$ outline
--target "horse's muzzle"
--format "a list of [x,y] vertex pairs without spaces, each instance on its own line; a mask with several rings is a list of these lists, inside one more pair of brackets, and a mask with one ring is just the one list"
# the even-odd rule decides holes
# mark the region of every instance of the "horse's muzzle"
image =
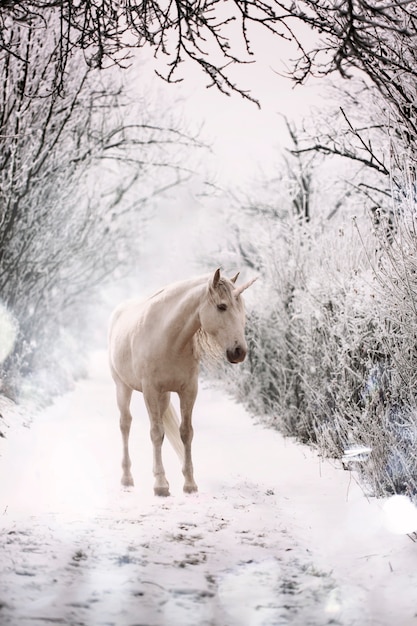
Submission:
[[226,355],[229,362],[235,364],[242,362],[245,358],[247,353],[247,349],[239,345],[238,345],[233,349],[229,349],[226,351]]

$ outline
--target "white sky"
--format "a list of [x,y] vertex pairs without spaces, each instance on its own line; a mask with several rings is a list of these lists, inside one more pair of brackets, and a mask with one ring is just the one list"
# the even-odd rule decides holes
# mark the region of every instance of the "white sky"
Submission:
[[[252,96],[261,103],[261,110],[253,103],[244,99],[236,93],[228,97],[214,87],[208,88],[209,79],[195,66],[190,64],[183,72],[183,81],[178,84],[167,84],[153,74],[152,67],[154,63],[152,57],[139,70],[138,88],[142,88],[144,82],[156,90],[165,103],[170,102],[182,109],[185,121],[196,129],[201,129],[200,138],[213,146],[214,158],[206,163],[208,170],[214,173],[218,185],[245,187],[250,184],[250,179],[262,175],[273,175],[274,167],[284,146],[288,145],[288,139],[282,115],[292,120],[300,120],[310,114],[311,108],[318,104],[322,97],[318,83],[295,88],[290,79],[282,76],[291,67],[291,60],[297,56],[295,50],[286,42],[276,37],[270,37],[265,40],[259,38],[256,42],[256,62],[232,68],[239,88],[250,91]],[[164,66],[160,64],[160,71],[164,73]],[[141,59],[145,58],[141,50]]]
[[196,111],[203,111],[205,128],[208,138],[212,140],[217,159],[219,182],[245,187],[252,177],[257,177],[261,174],[272,175],[280,154],[285,146],[288,146],[288,137],[283,117],[300,120],[307,115],[317,96],[311,88],[307,87],[294,88],[289,79],[278,76],[269,65],[259,64],[258,67],[245,68],[249,78],[244,84],[251,84],[253,95],[260,100],[262,109],[258,109],[255,105],[236,94],[231,97],[205,89],[187,99],[186,110],[190,112],[190,117],[196,115]]
[[[287,43],[275,37],[267,39],[257,38],[256,63],[242,65],[232,68],[240,89],[248,90],[261,104],[261,109],[237,93],[227,96],[214,87],[207,88],[209,80],[196,65],[185,63],[181,83],[168,84],[154,74],[155,61],[152,55],[141,49],[138,59],[138,65],[133,68],[129,78],[133,95],[145,96],[145,101],[161,102],[161,108],[183,120],[185,131],[196,132],[200,141],[212,146],[212,152],[201,153],[198,171],[202,173],[182,188],[175,188],[168,199],[158,198],[156,217],[148,227],[145,241],[140,244],[140,265],[153,270],[146,275],[152,284],[159,285],[201,271],[192,265],[204,255],[203,263],[209,270],[219,266],[229,269],[240,269],[240,260],[231,256],[224,242],[228,236],[225,217],[229,214],[230,202],[229,192],[250,195],[254,183],[258,186],[276,177],[284,147],[290,145],[283,116],[300,121],[311,113],[311,109],[321,101],[322,95],[318,83],[295,88],[289,78],[283,78],[297,54]],[[201,197],[201,181],[208,179],[224,192],[211,199]],[[160,62],[158,69],[164,75],[167,68]],[[155,123],[159,123],[157,103],[155,111]]]

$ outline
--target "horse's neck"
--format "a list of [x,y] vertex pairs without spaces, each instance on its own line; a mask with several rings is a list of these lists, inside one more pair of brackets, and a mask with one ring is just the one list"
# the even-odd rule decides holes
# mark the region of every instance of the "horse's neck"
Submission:
[[207,280],[206,276],[176,284],[160,292],[158,299],[162,302],[165,310],[164,315],[164,322],[169,330],[175,335],[174,340],[183,345],[192,340],[195,334],[201,326],[198,313],[200,303],[206,288]]

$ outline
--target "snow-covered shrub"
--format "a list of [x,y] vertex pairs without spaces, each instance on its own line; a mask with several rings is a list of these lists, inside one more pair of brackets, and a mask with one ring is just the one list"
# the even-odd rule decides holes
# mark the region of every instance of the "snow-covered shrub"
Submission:
[[253,289],[257,290],[247,328],[249,351],[247,360],[233,375],[237,395],[257,414],[286,434],[316,445],[323,455],[342,459],[359,471],[373,493],[417,493],[417,409],[415,401],[417,368],[417,269],[414,213],[408,208],[396,222],[388,241],[385,228],[374,231],[372,222],[365,218],[358,227],[355,221],[335,225],[291,220],[267,225],[268,236],[260,241],[264,263],[263,275]]
[[373,301],[371,272],[365,270],[365,257],[353,223],[347,232],[338,226],[335,230],[329,225],[301,223],[298,219],[274,226],[274,234],[268,250],[264,249],[265,273],[258,286],[257,308],[248,321],[248,339],[251,348],[247,363],[251,381],[258,376],[262,381],[260,394],[252,394],[252,402],[259,403],[258,412],[274,412],[274,418],[286,431],[305,440],[319,440],[333,430],[334,417],[344,403],[358,403],[363,382],[360,371],[365,372],[374,347],[366,344],[373,325],[373,313],[360,317],[360,301],[366,299]]
[[377,336],[385,356],[384,360],[380,360],[378,369],[372,372],[368,385],[372,391],[366,403],[366,416],[371,426],[368,435],[373,451],[371,456],[373,484],[376,492],[407,493],[411,495],[417,495],[417,267],[417,201],[414,182],[406,176],[400,193],[393,193],[393,206],[389,218],[381,219],[377,232],[379,254],[373,270],[377,285],[378,303],[377,326]]

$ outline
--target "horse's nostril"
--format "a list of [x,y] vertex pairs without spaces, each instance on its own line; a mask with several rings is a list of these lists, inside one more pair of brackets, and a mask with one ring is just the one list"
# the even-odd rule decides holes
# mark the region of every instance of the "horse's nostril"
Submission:
[[232,363],[237,363],[241,362],[245,359],[246,353],[246,349],[239,345],[233,350],[227,350],[227,356],[228,360]]

